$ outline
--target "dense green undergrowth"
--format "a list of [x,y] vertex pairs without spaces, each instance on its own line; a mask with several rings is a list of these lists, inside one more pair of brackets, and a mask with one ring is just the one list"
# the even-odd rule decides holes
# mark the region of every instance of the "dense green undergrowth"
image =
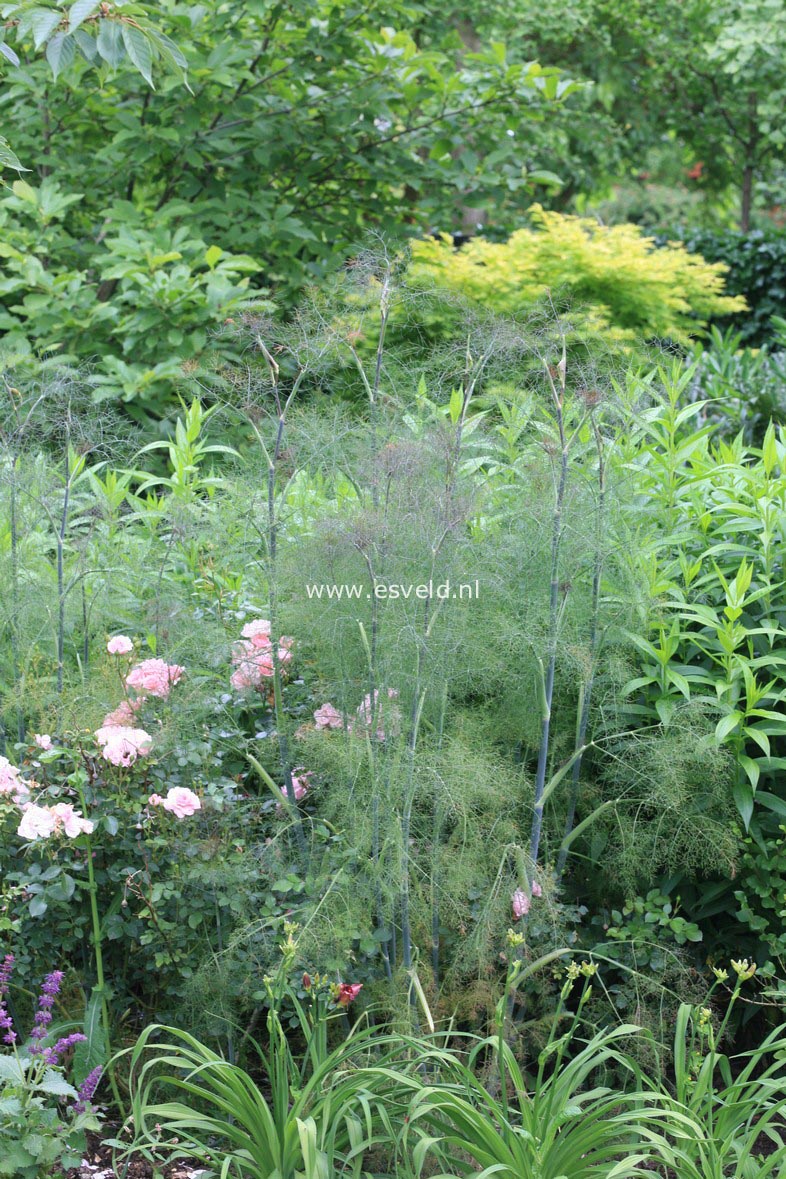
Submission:
[[[771,424],[758,447],[718,430],[716,404],[697,396],[702,367],[677,361],[618,379],[576,364],[559,319],[545,326],[465,317],[451,347],[437,347],[407,390],[399,353],[385,351],[397,309],[393,264],[353,276],[346,314],[307,307],[292,331],[258,320],[242,345],[254,363],[212,370],[210,407],[185,403],[171,440],[140,445],[122,414],[96,407],[91,388],[64,376],[7,374],[3,415],[2,518],[2,938],[14,956],[13,1017],[33,1018],[28,994],[45,971],[67,965],[57,1016],[87,1037],[82,1077],[155,1023],[173,1023],[240,1067],[272,1006],[268,984],[289,928],[298,925],[287,984],[307,1004],[315,968],[377,1028],[417,1036],[430,1021],[450,1034],[485,1035],[494,1024],[511,954],[523,967],[504,994],[504,1038],[513,1054],[553,1053],[552,1017],[574,953],[598,972],[578,1007],[614,1086],[634,1067],[657,1070],[667,1090],[681,1067],[674,1054],[673,1021],[746,1045],[774,1028],[782,999],[783,791],[784,625],[781,599],[786,440]],[[448,1083],[445,1101],[417,1097],[412,1124],[444,1134],[479,1096]],[[743,1002],[724,1005],[730,953],[754,981]],[[113,1099],[123,1109],[130,1095],[126,1056],[109,1068]],[[601,1048],[627,1022],[625,1061]],[[303,1151],[313,1132],[290,1127]],[[339,372],[342,397],[324,395]]]

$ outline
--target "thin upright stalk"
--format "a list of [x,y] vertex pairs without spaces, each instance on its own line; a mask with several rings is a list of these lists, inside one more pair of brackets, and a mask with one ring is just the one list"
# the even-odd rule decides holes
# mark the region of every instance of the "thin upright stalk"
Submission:
[[[432,627],[439,613],[440,602],[429,617],[429,600],[424,599],[422,635],[418,641],[415,659],[415,679],[411,720],[407,744],[407,772],[401,817],[402,865],[401,913],[402,927],[402,956],[404,968],[410,972],[412,965],[412,948],[410,914],[410,853],[409,846],[415,791],[415,755],[426,691],[421,686],[424,656]],[[456,422],[453,444],[448,454],[445,475],[445,498],[443,528],[432,549],[432,575],[439,554],[452,526],[452,505],[456,489],[464,430],[473,394],[491,356],[491,348],[487,349],[476,365],[467,346],[462,403]],[[434,908],[432,904],[432,963],[434,960]],[[437,965],[439,949],[438,944],[439,917],[437,908],[436,915],[437,947],[436,951]],[[411,990],[410,999],[414,1000]]]
[[535,784],[534,805],[530,842],[530,859],[533,865],[537,862],[542,829],[543,802],[549,751],[551,715],[556,664],[557,641],[559,624],[559,579],[561,546],[564,528],[564,507],[568,473],[568,442],[565,431],[564,410],[565,384],[565,347],[563,341],[563,355],[561,364],[557,368],[560,389],[557,388],[550,368],[546,365],[546,374],[551,387],[560,446],[559,461],[554,508],[552,516],[549,609],[546,662],[542,686],[542,713],[540,742]]
[[[603,551],[606,499],[606,466],[602,435],[593,417],[593,428],[598,459],[598,489],[595,518],[594,558],[591,600],[589,655],[589,666],[580,704],[580,712],[576,740],[576,751],[585,747],[601,638],[599,621],[600,609],[600,592],[603,569]],[[563,874],[569,848],[568,841],[574,826],[580,786],[580,777],[583,757],[580,753],[574,761],[563,842],[557,859],[556,872],[558,881]]]
[[[88,833],[85,837],[89,895],[92,925],[92,938],[96,978],[94,992],[100,996],[102,1021],[106,1046],[107,1064],[107,1071],[113,1096],[121,1116],[125,1118],[125,1109],[120,1094],[112,1061],[111,1040],[112,1030],[107,999],[107,992],[103,961],[101,923],[98,909],[97,886],[94,869],[92,843]],[[83,814],[88,814],[84,793],[80,788],[79,795]]]
[[61,696],[63,691],[64,669],[65,610],[66,594],[64,579],[64,551],[70,505],[71,477],[70,456],[68,444],[66,440],[65,453],[65,480],[62,509],[56,541],[56,559],[58,603],[57,660],[57,693]]
[[[411,820],[415,791],[415,756],[423,707],[425,700],[425,691],[420,688],[421,656],[420,649],[416,657],[417,665],[410,728],[407,740],[407,776],[405,786],[401,822],[401,871],[402,877],[401,898],[402,962],[407,973],[411,970],[413,962],[410,905],[410,846]],[[410,992],[410,998],[414,1003],[414,996]]]
[[25,740],[25,725],[20,682],[19,637],[18,622],[19,598],[19,544],[17,506],[17,488],[16,484],[18,455],[13,456],[11,467],[10,506],[11,551],[11,602],[10,643],[12,666],[12,677],[16,707],[16,716],[17,738],[20,743]]
[[[390,293],[392,274],[390,262],[387,258],[380,297],[380,319],[373,375],[370,379],[354,346],[350,342],[349,347],[369,400],[369,412],[371,427],[371,439],[375,454],[379,438],[379,403],[386,334],[390,312]],[[376,567],[369,552],[360,549],[367,568],[371,585],[371,610],[370,633],[368,638],[361,622],[360,627],[367,657],[369,699],[372,725],[378,682],[379,603],[374,588],[383,569]],[[371,850],[375,879],[375,903],[377,932],[384,928],[384,911],[382,891],[379,876],[381,857],[380,818],[380,789],[377,760],[372,742],[367,740],[372,796],[372,829]],[[380,943],[387,980],[392,983],[391,949],[395,955],[395,938]],[[380,503],[379,488],[374,477],[371,488],[372,505],[375,512],[379,510]]]
[[82,652],[83,672],[88,671],[90,647],[88,627],[89,611],[88,613],[86,586],[84,576],[81,583],[82,624],[83,628],[83,647]]
[[[440,948],[440,916],[439,901],[442,828],[444,816],[444,809],[439,788],[435,785],[432,809],[432,845],[431,892],[431,960],[434,986],[439,987]],[[437,734],[437,751],[442,748],[448,691],[446,681],[443,687]]]
[[278,365],[262,341],[258,339],[257,344],[267,364],[270,373],[277,413],[277,425],[273,452],[269,453],[257,431],[257,436],[267,460],[267,559],[270,635],[273,670],[273,695],[280,764],[286,787],[285,802],[294,826],[296,840],[304,865],[308,858],[308,850],[300,812],[295,803],[292,779],[292,766],[283,705],[283,680],[279,655],[278,599],[277,594],[277,559],[278,525],[275,498],[276,483],[288,410],[305,377],[305,369],[301,368],[284,403],[281,402]]

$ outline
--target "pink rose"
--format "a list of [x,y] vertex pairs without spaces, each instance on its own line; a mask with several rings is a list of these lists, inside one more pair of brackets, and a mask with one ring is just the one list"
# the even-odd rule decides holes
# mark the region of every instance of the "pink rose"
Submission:
[[[234,647],[232,654],[232,663],[235,670],[231,673],[230,684],[238,691],[263,688],[265,680],[272,679],[275,673],[273,648],[270,635],[271,625],[268,620],[261,619],[252,621],[244,626],[241,633],[243,637]],[[281,636],[277,651],[279,665],[283,668],[291,661],[294,639],[288,636]]]
[[255,648],[270,647],[270,641],[271,623],[267,620],[254,620],[243,627],[241,633],[242,637],[249,640]]
[[[292,771],[291,779],[293,788],[294,800],[298,802],[305,797],[310,786],[311,771],[306,771],[301,766]],[[282,785],[281,791],[285,798],[289,799],[289,794],[286,785]]]
[[117,727],[133,727],[136,712],[142,707],[144,701],[141,697],[135,700],[124,700],[112,711],[105,716],[102,723],[102,728]]
[[24,804],[29,798],[30,790],[28,785],[22,777],[18,768],[12,765],[6,757],[0,755],[0,796],[10,795],[15,805],[19,806]]
[[27,840],[33,841],[39,838],[47,838],[53,834],[57,825],[57,818],[49,808],[30,804],[24,810],[17,831],[18,836]]
[[315,727],[318,729],[342,729],[344,725],[343,716],[332,704],[326,703],[314,712]]
[[136,761],[137,757],[147,755],[152,747],[152,738],[145,730],[119,725],[101,727],[95,734],[96,741],[102,746],[102,757],[115,766],[130,766]]
[[131,670],[126,678],[126,685],[134,689],[142,695],[149,695],[160,698],[167,698],[172,686],[179,682],[185,669],[181,665],[167,664],[163,659],[153,658],[141,662]]
[[23,806],[29,800],[30,790],[28,783],[22,778],[19,770],[9,762],[7,758],[0,756],[0,796],[11,796],[13,803],[18,806]]
[[237,645],[232,656],[232,661],[236,668],[231,677],[231,682],[233,686],[241,690],[260,686],[263,679],[271,679],[274,674],[273,654],[272,647],[256,646],[249,640],[245,640]]
[[153,806],[163,806],[164,800],[158,793],[154,793],[149,796],[148,801],[148,805]]
[[202,808],[199,797],[189,789],[180,787],[170,788],[161,806],[179,819],[190,816]]
[[530,899],[522,889],[518,888],[512,895],[512,910],[514,919],[518,920],[522,917],[528,914],[530,907]]
[[94,824],[85,818],[68,803],[59,803],[51,807],[42,807],[32,804],[25,807],[17,832],[18,836],[32,841],[41,838],[47,838],[55,834],[63,834],[68,838],[75,838],[83,833],[90,834],[94,829]]
[[114,655],[122,655],[129,654],[133,649],[133,641],[127,636],[121,634],[110,639],[107,644],[107,652]]
[[93,832],[95,826],[91,821],[87,820],[69,804],[63,803],[58,803],[50,809],[56,820],[56,830],[61,831],[69,838],[74,838],[83,833],[89,834]]
[[[383,709],[380,705],[380,689],[375,689],[372,700],[371,694],[367,694],[357,710],[358,719],[368,728],[376,721],[375,737],[382,742],[385,738],[385,730],[382,723]],[[400,725],[400,714],[398,709],[394,706],[386,709],[385,713],[392,735],[398,732]],[[399,695],[395,689],[388,689],[385,694],[389,700],[393,700]]]
[[40,748],[45,751],[52,749],[53,745],[51,736],[47,734],[34,734],[34,743]]

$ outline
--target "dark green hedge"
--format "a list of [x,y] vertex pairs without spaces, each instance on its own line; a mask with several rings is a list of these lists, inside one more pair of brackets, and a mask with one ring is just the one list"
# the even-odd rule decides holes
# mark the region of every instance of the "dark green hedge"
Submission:
[[690,251],[702,254],[708,261],[725,263],[731,268],[726,282],[728,293],[745,295],[751,311],[715,320],[720,329],[732,326],[742,334],[744,344],[754,347],[770,342],[772,335],[770,320],[773,315],[786,317],[786,230],[768,229],[755,229],[748,233],[699,229],[665,230],[658,234],[658,241],[682,240]]

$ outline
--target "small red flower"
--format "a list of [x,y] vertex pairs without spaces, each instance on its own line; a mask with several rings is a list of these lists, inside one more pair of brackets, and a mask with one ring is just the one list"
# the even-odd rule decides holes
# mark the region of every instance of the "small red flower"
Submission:
[[351,984],[341,983],[339,986],[339,992],[337,1000],[340,1005],[347,1006],[356,998],[362,988],[363,984]]
[[312,985],[312,981],[308,973],[304,973],[302,979],[302,984],[305,990],[310,991]]

